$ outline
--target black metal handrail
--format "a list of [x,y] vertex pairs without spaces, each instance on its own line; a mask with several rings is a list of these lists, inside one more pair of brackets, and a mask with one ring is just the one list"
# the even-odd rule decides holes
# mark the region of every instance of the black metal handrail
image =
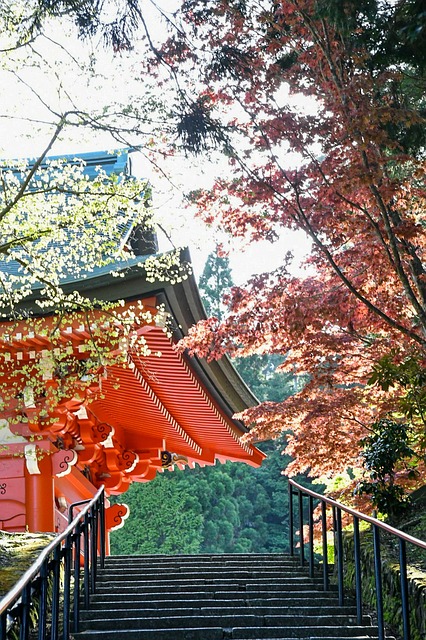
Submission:
[[[342,511],[352,516],[354,531],[354,544],[355,592],[358,624],[362,624],[362,583],[360,537],[359,522],[363,521],[372,525],[375,581],[376,591],[376,609],[379,640],[385,640],[383,598],[383,587],[381,566],[380,531],[384,531],[399,539],[399,560],[401,595],[401,606],[404,640],[410,640],[410,630],[406,547],[407,543],[426,550],[426,542],[416,538],[372,517],[361,513],[332,499],[312,491],[289,479],[289,516],[290,554],[295,555],[293,495],[298,497],[298,508],[299,556],[301,565],[305,565],[305,545],[309,548],[309,576],[314,577],[315,566],[314,559],[314,510],[319,505],[322,531],[322,562],[323,586],[325,591],[330,590],[328,558],[327,523],[327,506],[331,506],[334,538],[335,543],[334,548],[339,604],[344,605],[344,567]],[[304,516],[303,497],[308,497],[308,540],[304,541]]]
[[[90,594],[95,591],[98,557],[103,568],[105,557],[105,528],[104,487],[101,487],[92,499],[75,503],[70,508],[71,515],[74,506],[86,504],[62,533],[57,536],[41,553],[37,559],[11,590],[0,601],[0,640],[6,640],[10,629],[18,629],[19,640],[28,640],[30,625],[30,615],[37,618],[38,640],[58,640],[61,635],[64,640],[70,640],[70,631],[79,632],[81,559],[83,558],[83,606],[88,609],[90,602]],[[81,539],[83,539],[83,552],[81,548]],[[51,630],[47,637],[48,625]]]

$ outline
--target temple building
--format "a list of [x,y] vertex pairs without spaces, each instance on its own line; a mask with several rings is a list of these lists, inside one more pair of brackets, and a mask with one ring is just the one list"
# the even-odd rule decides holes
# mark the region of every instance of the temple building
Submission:
[[[0,413],[0,529],[7,531],[58,532],[66,528],[69,504],[92,497],[103,484],[108,495],[123,494],[132,482],[146,482],[175,466],[188,468],[230,461],[259,466],[265,455],[255,447],[240,440],[247,428],[232,416],[257,402],[228,359],[209,362],[179,352],[173,347],[192,325],[206,316],[193,275],[175,283],[154,281],[147,274],[147,258],[156,250],[154,237],[146,238],[137,226],[123,233],[123,239],[133,251],[128,260],[99,267],[76,277],[70,273],[62,283],[64,291],[76,291],[95,300],[113,304],[120,300],[120,316],[95,308],[89,313],[77,310],[59,321],[54,311],[35,311],[36,291],[24,300],[28,317],[0,319],[0,379],[3,401]],[[129,173],[129,157],[126,151],[116,154],[82,154],[89,177],[93,167],[101,165],[108,173]],[[107,364],[94,370],[90,358],[95,329]],[[107,510],[108,529],[120,524],[126,509],[114,503]],[[43,380],[43,391],[35,393],[24,377],[37,365]],[[59,352],[63,355],[61,368],[52,366],[53,356]],[[132,328],[126,334],[120,324],[119,317],[126,317]],[[181,264],[190,263],[188,250],[181,250]],[[1,269],[14,269],[13,262],[8,262]]]

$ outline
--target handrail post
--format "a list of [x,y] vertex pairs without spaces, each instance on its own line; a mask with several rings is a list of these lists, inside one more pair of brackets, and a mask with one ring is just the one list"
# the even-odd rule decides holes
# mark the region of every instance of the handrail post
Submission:
[[69,640],[70,632],[71,593],[71,580],[72,548],[72,534],[69,534],[66,539],[64,549],[64,594],[63,617],[63,640]]
[[7,628],[7,614],[5,611],[0,617],[0,640],[6,640]]
[[99,539],[100,543],[100,549],[99,553],[100,557],[100,567],[103,569],[105,565],[106,543],[106,536],[105,513],[105,493],[103,488],[99,503],[100,513],[99,511],[100,519],[99,517],[100,531]]
[[342,606],[344,605],[344,592],[343,569],[343,544],[342,527],[341,510],[337,508],[335,516],[336,520],[337,554],[337,565],[338,585],[339,605]]
[[47,610],[47,588],[48,574],[47,567],[48,559],[46,559],[41,568],[40,575],[41,586],[40,593],[39,608],[38,631],[38,640],[45,640],[46,634]]
[[90,575],[91,579],[90,584],[90,589],[91,593],[95,593],[96,589],[97,571],[97,552],[98,530],[98,509],[96,505],[91,511],[91,517],[90,540]]
[[293,493],[292,485],[288,482],[288,488],[289,510],[289,543],[290,555],[294,558],[294,522],[293,499]]
[[313,497],[309,495],[309,511],[308,515],[309,533],[309,574],[310,578],[314,578],[314,529],[313,512],[314,508],[313,503]]
[[406,542],[401,537],[399,540],[399,555],[400,573],[401,595],[403,625],[403,636],[404,640],[410,640],[410,627],[409,612],[408,589],[407,572],[406,549]]
[[29,613],[31,597],[31,593],[30,592],[31,588],[29,584],[26,584],[22,593],[21,610],[21,624],[20,629],[19,640],[28,640],[29,632]]
[[60,581],[61,550],[61,546],[57,546],[54,551],[54,554],[52,562],[53,570],[52,593],[52,602],[51,625],[51,640],[58,640],[59,614],[59,603]]
[[0,617],[0,640],[6,640],[7,628],[7,614],[5,611]]
[[355,576],[356,607],[357,609],[357,622],[360,626],[362,623],[362,592],[361,569],[361,556],[360,543],[359,520],[355,515],[353,519],[354,531],[354,554]]
[[384,624],[383,605],[382,579],[381,566],[380,536],[380,530],[377,525],[373,525],[373,539],[374,559],[375,573],[376,595],[377,616],[378,632],[378,636],[379,640],[385,640]]
[[304,552],[304,548],[303,525],[303,495],[301,490],[298,490],[298,497],[299,519],[299,530],[300,552],[300,566],[304,566],[305,557]]
[[74,550],[72,554],[74,563],[73,607],[73,625],[72,629],[73,633],[77,633],[79,630],[80,602],[80,567],[81,545],[81,524],[80,522],[76,528],[75,534],[72,537]]
[[84,573],[83,578],[84,600],[84,608],[88,610],[90,603],[90,542],[89,538],[90,530],[90,517],[88,512],[84,517],[83,524],[83,533]]
[[327,531],[327,522],[326,507],[326,503],[323,499],[321,502],[321,509],[322,531],[322,543],[323,565],[323,586],[325,592],[329,590],[328,560],[328,554]]

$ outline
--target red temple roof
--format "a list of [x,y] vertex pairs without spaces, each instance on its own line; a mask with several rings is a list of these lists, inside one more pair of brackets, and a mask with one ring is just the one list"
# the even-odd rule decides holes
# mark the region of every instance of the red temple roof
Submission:
[[[124,310],[132,308],[136,341],[122,344],[111,338],[117,328],[101,310],[92,312],[102,327],[101,341],[105,350],[120,352],[121,360],[112,360],[84,383],[75,376],[70,387],[52,403],[51,393],[68,379],[65,364],[63,373],[47,369],[43,379],[42,392],[29,388],[25,373],[59,349],[84,369],[88,360],[87,345],[92,339],[90,323],[81,311],[60,319],[51,312],[37,318],[34,303],[37,291],[21,305],[34,314],[26,320],[0,322],[0,382],[9,392],[9,398],[0,414],[0,457],[7,461],[0,472],[0,504],[1,510],[0,529],[60,530],[64,523],[61,513],[69,502],[89,497],[103,483],[109,494],[121,494],[133,481],[146,482],[166,467],[203,465],[230,460],[259,466],[265,455],[252,445],[240,441],[247,429],[232,416],[257,402],[227,358],[209,362],[177,352],[175,345],[194,323],[206,316],[193,275],[176,284],[148,281],[144,267],[146,256],[137,256],[124,263],[115,264],[113,274],[110,267],[97,269],[80,280],[64,282],[64,289],[77,290],[87,297],[111,303],[124,299]],[[189,253],[185,249],[181,253],[181,263],[190,263]],[[52,508],[46,504],[46,491],[52,491]],[[42,513],[36,503],[44,501]]]

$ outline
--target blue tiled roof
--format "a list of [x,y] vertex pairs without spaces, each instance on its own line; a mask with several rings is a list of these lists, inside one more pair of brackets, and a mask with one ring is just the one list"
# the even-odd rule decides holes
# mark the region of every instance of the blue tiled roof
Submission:
[[[67,163],[78,164],[83,160],[84,164],[83,172],[91,179],[97,178],[100,167],[108,176],[114,175],[125,177],[131,177],[131,168],[128,148],[115,153],[105,152],[96,152],[49,156],[41,166],[42,170],[48,168],[48,162],[52,160],[66,160]],[[90,273],[84,269],[79,271],[78,275],[74,275],[72,268],[61,281],[62,285],[84,280],[93,275],[107,271],[123,268],[124,264],[113,260],[115,251],[120,250],[127,241],[135,225],[135,219],[129,216],[128,220],[119,226],[117,237],[114,243],[116,250],[112,247],[110,253],[105,258],[112,259],[107,266],[97,267]],[[23,269],[17,261],[3,261],[0,255],[0,272],[12,275],[18,275]],[[77,245],[79,232],[70,228],[67,245]],[[62,250],[66,250],[66,246],[59,245],[53,241],[50,246],[54,248],[56,244]],[[75,266],[83,267],[83,259],[80,264]],[[42,286],[35,285],[34,290]],[[31,165],[31,158],[28,163]]]
[[[51,156],[47,157],[45,161],[65,160],[69,163],[80,163],[82,159],[84,163],[84,174],[93,179],[98,175],[97,168],[103,169],[109,177],[111,174],[122,175],[131,175],[129,153],[129,149],[124,149],[117,152],[93,152],[70,154]],[[41,163],[41,168],[47,168],[47,162]]]

